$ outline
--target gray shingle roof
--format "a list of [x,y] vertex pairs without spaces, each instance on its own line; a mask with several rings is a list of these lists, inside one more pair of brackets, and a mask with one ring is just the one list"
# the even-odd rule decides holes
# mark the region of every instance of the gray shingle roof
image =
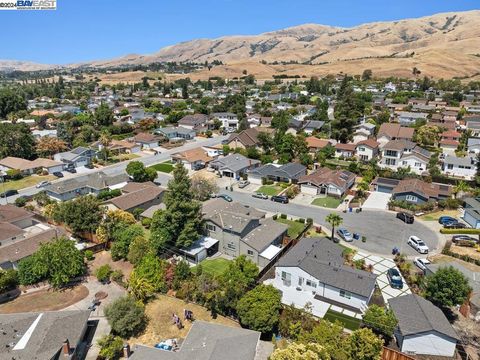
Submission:
[[242,240],[244,242],[257,251],[261,252],[267,248],[277,238],[281,235],[287,232],[289,226],[276,221],[271,218],[267,219],[261,219],[260,222],[260,226],[259,226],[247,234]]
[[128,175],[124,174],[109,176],[103,172],[97,172],[85,176],[67,179],[50,185],[45,190],[55,193],[60,194],[72,191],[86,187],[93,188],[91,189],[101,190],[113,185],[128,181]]
[[306,174],[306,167],[298,163],[290,163],[278,166],[271,164],[267,164],[258,168],[252,170],[248,173],[258,175],[262,177],[276,177],[292,179],[298,179],[302,176]]
[[398,321],[398,326],[400,331],[403,336],[414,335],[432,331],[436,331],[457,340],[458,336],[441,310],[429,301],[415,294],[412,294],[394,298],[387,300]]
[[237,172],[243,170],[260,163],[259,160],[250,159],[240,154],[232,154],[218,159],[211,162],[211,166],[218,167],[219,170],[229,170],[233,172]]
[[256,349],[260,336],[259,332],[239,328],[235,328],[217,324],[209,323],[198,320],[193,323],[191,330],[181,346],[179,351],[175,352],[168,351],[142,346],[134,347],[130,360],[222,360],[227,359],[231,360],[255,360]]
[[342,248],[336,244],[325,238],[302,238],[288,253],[279,260],[277,266],[282,267],[298,267],[317,279],[321,282],[334,287],[345,290],[364,297],[369,297],[372,293],[375,287],[376,275],[365,271],[355,269],[345,265],[342,255]]

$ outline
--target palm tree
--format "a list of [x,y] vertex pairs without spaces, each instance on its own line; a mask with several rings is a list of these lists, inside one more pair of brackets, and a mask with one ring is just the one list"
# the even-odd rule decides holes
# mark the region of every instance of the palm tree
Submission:
[[339,215],[335,213],[331,213],[325,218],[326,222],[330,224],[332,228],[331,239],[334,240],[334,236],[335,228],[343,223],[343,218]]
[[464,181],[462,180],[457,183],[457,184],[453,189],[453,193],[455,194],[455,198],[460,198],[462,197],[467,193],[471,191],[471,190],[470,186]]
[[111,138],[109,133],[107,132],[102,132],[100,136],[99,141],[102,146],[102,151],[104,155],[104,160],[107,161],[108,157],[108,147],[111,141]]

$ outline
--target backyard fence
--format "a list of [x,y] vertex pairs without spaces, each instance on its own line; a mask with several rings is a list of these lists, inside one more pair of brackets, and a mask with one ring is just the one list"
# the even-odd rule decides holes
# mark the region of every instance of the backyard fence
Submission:
[[382,353],[382,360],[415,360],[415,358],[392,349],[385,347],[384,346]]

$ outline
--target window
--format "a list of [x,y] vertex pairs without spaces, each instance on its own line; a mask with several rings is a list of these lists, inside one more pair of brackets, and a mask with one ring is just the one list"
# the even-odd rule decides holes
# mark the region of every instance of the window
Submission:
[[386,150],[385,152],[385,156],[396,157],[397,157],[397,151],[391,150]]
[[208,224],[207,222],[206,226],[207,230],[212,231],[216,231],[216,226],[211,224]]
[[305,280],[301,277],[299,277],[298,281],[298,285],[301,286],[303,285],[303,280]]
[[306,285],[311,287],[316,288],[317,286],[316,282],[314,282],[310,280],[306,280]]
[[343,298],[350,299],[351,297],[351,293],[347,291],[343,290],[339,290],[341,291],[339,293],[340,297],[345,297]]
[[391,159],[387,158],[385,160],[385,164],[388,165],[394,165],[396,164],[396,160],[395,159]]
[[359,147],[359,149],[358,150],[362,152],[363,152],[367,149],[364,147]]
[[228,248],[232,250],[235,250],[236,249],[235,244],[231,243],[228,243],[227,245],[227,249]]
[[419,162],[415,162],[414,166],[416,167],[420,167],[423,165]]
[[417,200],[419,199],[415,196],[411,195],[407,195],[406,197],[406,201],[415,202],[419,201]]
[[254,254],[252,250],[247,250],[247,254],[253,256]]
[[402,165],[407,165],[407,161],[403,160],[405,161],[402,161]]
[[291,286],[291,274],[286,272],[282,271],[282,275],[283,285],[287,286]]

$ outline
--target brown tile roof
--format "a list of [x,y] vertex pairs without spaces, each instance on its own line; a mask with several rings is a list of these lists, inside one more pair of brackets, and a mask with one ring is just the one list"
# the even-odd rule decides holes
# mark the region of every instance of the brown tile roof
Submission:
[[342,189],[346,190],[348,185],[355,179],[355,174],[351,172],[344,170],[332,170],[323,166],[311,174],[307,175],[301,177],[298,182],[299,184],[306,183],[311,183],[317,186],[320,186],[324,184],[333,184]]
[[8,168],[15,169],[22,171],[27,170],[44,167],[49,167],[59,165],[63,163],[52,160],[44,158],[38,158],[32,161],[21,158],[13,157],[6,157],[0,161],[0,165],[4,166]]
[[411,139],[413,138],[414,130],[413,128],[406,127],[402,127],[400,124],[396,123],[385,123],[380,126],[377,137],[378,138],[385,136],[389,137],[390,139],[399,138],[407,139]]
[[157,136],[149,133],[140,133],[136,135],[135,134],[134,141],[137,142],[152,142],[157,140],[158,138]]
[[330,144],[330,140],[320,139],[314,136],[310,136],[305,139],[309,148],[314,148],[319,149],[323,148],[329,144]]
[[433,198],[438,199],[440,195],[446,197],[450,195],[451,191],[451,187],[448,185],[439,184],[435,183],[428,183],[419,179],[414,178],[408,179],[401,180],[395,188],[394,188],[392,193],[396,194],[408,192],[413,192],[418,193],[422,195],[427,198]]
[[356,147],[356,145],[352,143],[347,143],[345,144],[341,143],[337,143],[335,146],[336,149],[348,151],[355,151]]
[[459,141],[451,139],[442,139],[440,142],[441,145],[454,146],[458,146],[460,144]]
[[443,137],[456,138],[460,138],[461,136],[462,135],[458,132],[454,130],[449,130],[442,132],[440,136]]
[[258,134],[261,132],[273,133],[274,129],[264,128],[249,128],[237,134],[236,133],[231,135],[228,140],[229,143],[233,141],[237,141],[244,145],[245,147],[258,145],[259,141],[258,140]]
[[105,201],[105,204],[112,204],[116,207],[122,210],[126,211],[140,206],[159,197],[166,189],[158,187],[153,187],[149,186],[130,193],[127,193],[112,199]]
[[208,155],[204,149],[200,148],[196,148],[194,149],[188,150],[181,152],[176,153],[172,155],[172,158],[178,160],[186,161],[190,163],[197,161],[201,161],[205,163],[207,163],[213,160],[213,158],[209,156]]
[[380,144],[375,139],[369,138],[369,139],[361,141],[356,144],[357,148],[359,145],[363,145],[369,147],[373,149],[378,148],[378,147]]

